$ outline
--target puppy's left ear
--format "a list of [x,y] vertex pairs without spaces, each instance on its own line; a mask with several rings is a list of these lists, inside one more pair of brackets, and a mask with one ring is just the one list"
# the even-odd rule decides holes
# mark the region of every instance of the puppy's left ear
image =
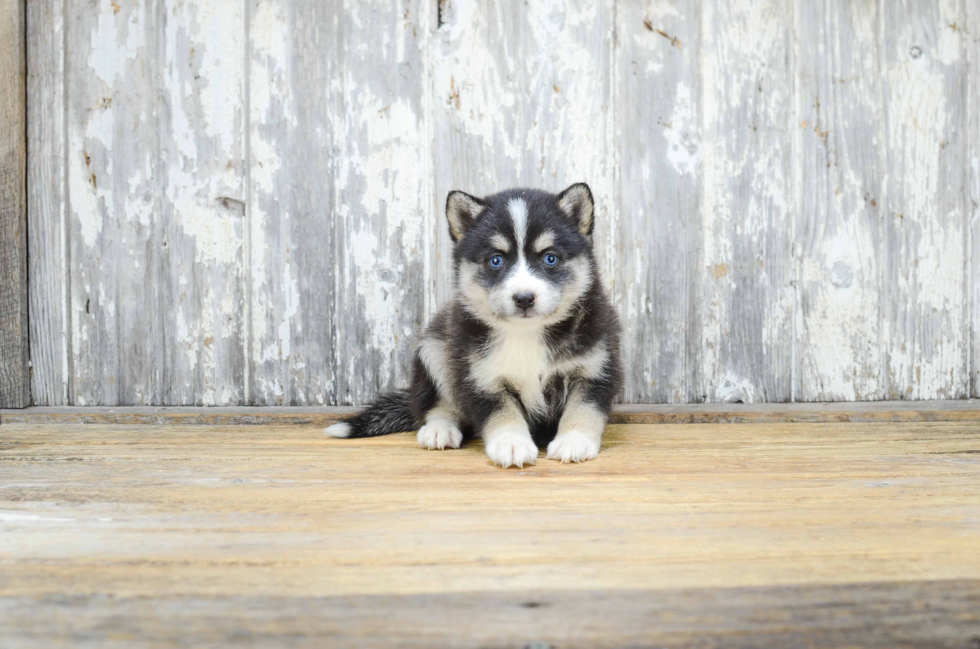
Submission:
[[586,183],[577,183],[572,185],[558,195],[557,202],[559,207],[577,226],[584,236],[592,236],[594,221],[594,204],[592,192]]

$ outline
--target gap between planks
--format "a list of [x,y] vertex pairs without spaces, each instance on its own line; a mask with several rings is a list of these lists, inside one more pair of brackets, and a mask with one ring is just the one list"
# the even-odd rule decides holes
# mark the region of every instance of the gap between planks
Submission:
[[[619,405],[614,407],[610,420],[610,424],[749,423],[899,422],[955,421],[980,423],[980,400],[901,401],[822,403],[651,405]],[[37,406],[23,409],[0,409],[0,424],[59,424],[232,425],[275,425],[324,426],[353,415],[358,408],[348,407],[56,407]]]

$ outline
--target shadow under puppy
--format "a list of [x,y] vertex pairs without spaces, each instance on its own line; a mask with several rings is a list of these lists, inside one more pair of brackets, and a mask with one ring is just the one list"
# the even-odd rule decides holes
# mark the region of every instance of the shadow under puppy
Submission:
[[488,457],[500,467],[535,465],[539,446],[547,446],[547,458],[565,462],[579,462],[596,458],[612,401],[622,383],[619,321],[602,288],[593,251],[594,201],[587,184],[576,184],[557,195],[530,189],[510,189],[482,199],[457,191],[449,193],[446,210],[454,249],[455,297],[439,311],[422,336],[414,357],[410,388],[381,396],[355,417],[326,429],[326,435],[342,438],[366,437],[418,429],[418,445],[426,449],[459,448],[465,436],[482,435]]

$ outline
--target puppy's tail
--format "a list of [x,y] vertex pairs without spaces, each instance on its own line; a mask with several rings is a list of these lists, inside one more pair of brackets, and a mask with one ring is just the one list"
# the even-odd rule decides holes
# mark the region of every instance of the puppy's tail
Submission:
[[407,390],[401,390],[380,396],[361,412],[352,418],[327,427],[324,431],[325,435],[338,438],[360,438],[384,435],[397,432],[414,430],[418,427],[409,407],[409,395]]

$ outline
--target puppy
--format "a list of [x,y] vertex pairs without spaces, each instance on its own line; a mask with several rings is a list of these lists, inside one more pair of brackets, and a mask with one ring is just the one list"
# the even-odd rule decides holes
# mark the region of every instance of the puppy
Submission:
[[511,189],[481,199],[459,191],[449,193],[446,210],[454,251],[455,296],[437,314],[422,336],[414,356],[410,388],[381,396],[355,417],[327,428],[326,435],[341,438],[359,438],[417,429],[418,446],[425,449],[459,448],[465,437],[481,435],[488,457],[502,468],[536,463],[540,447],[547,446],[547,458],[566,463],[596,458],[611,404],[622,383],[619,321],[602,288],[593,251],[594,201],[588,185],[576,183],[557,195],[533,189]]

